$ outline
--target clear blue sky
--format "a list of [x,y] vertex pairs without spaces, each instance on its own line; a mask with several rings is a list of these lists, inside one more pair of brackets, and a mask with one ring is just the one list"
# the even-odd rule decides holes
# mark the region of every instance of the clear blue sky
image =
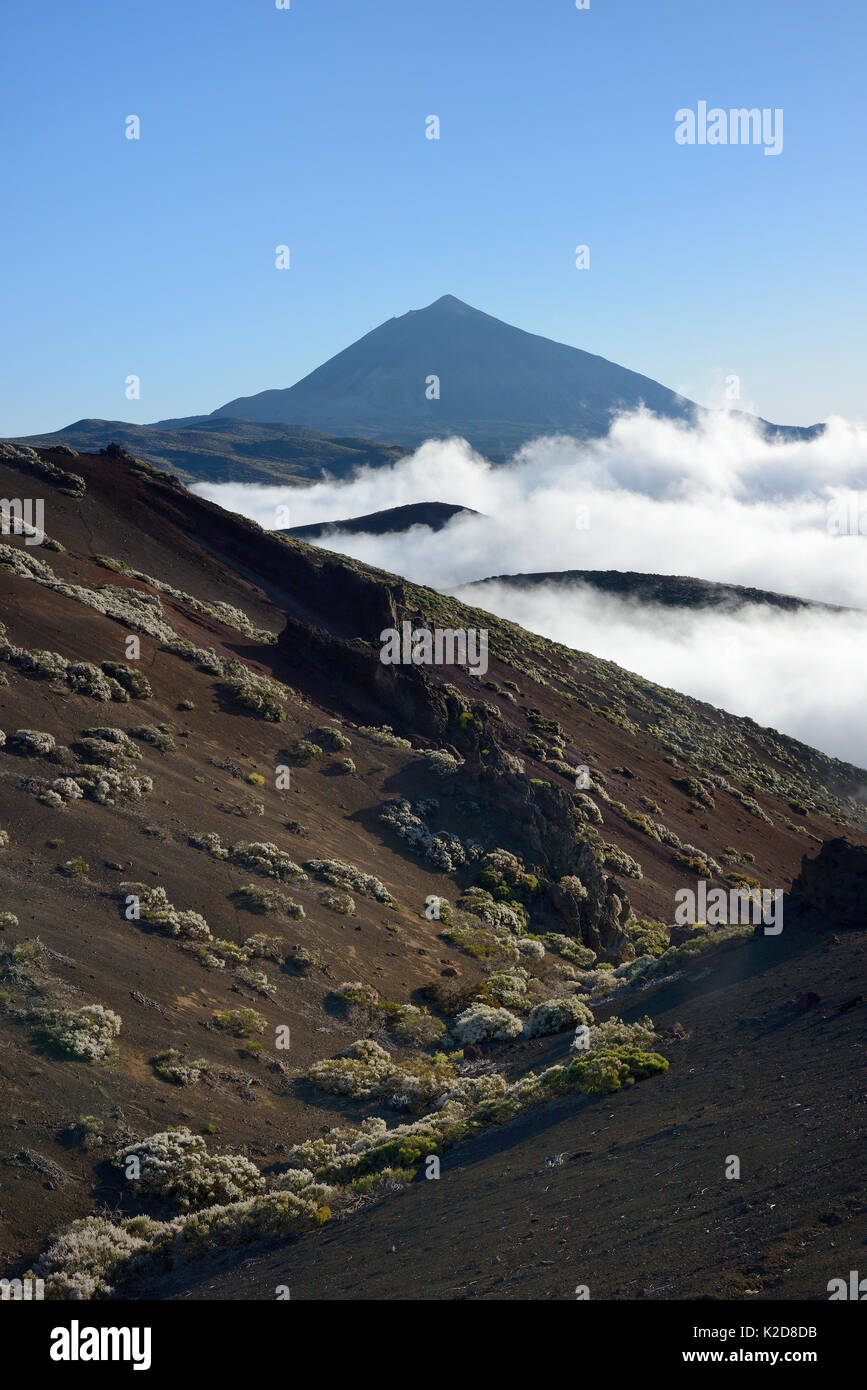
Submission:
[[[0,43],[2,142],[0,435],[50,430],[85,416],[145,421],[209,411],[233,397],[290,384],[378,323],[448,292],[521,327],[597,352],[705,401],[727,372],[739,374],[743,399],[771,420],[805,424],[834,412],[865,417],[865,57],[867,12],[862,0],[727,0],[593,0],[586,12],[563,0],[297,0],[284,12],[270,0],[10,1]],[[784,152],[768,158],[761,148],[678,146],[673,114],[702,100],[710,105],[784,108]],[[291,247],[291,270],[274,269],[274,250],[282,242]],[[124,380],[131,372],[141,377],[141,400],[125,400]],[[577,243],[591,246],[590,271],[573,268]],[[430,113],[442,119],[438,143],[423,136]],[[123,137],[130,113],[142,120],[139,142]]]

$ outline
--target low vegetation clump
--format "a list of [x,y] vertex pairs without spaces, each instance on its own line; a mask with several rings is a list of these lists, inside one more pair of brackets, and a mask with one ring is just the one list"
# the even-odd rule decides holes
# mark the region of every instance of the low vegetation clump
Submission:
[[122,882],[119,887],[120,896],[137,898],[139,918],[169,935],[192,941],[212,941],[212,931],[202,915],[191,909],[178,909],[169,900],[164,888],[135,882]]
[[670,929],[663,924],[655,921],[645,921],[638,919],[633,919],[629,924],[629,934],[635,948],[636,956],[648,955],[657,957],[667,950],[670,944]]
[[260,995],[270,998],[275,994],[275,988],[264,972],[252,970],[248,966],[241,965],[236,972],[236,978]]
[[603,824],[603,816],[596,802],[586,793],[577,791],[573,793],[574,810],[578,818],[590,824],[597,825]]
[[525,1035],[530,1038],[544,1035],[555,1034],[580,1024],[589,1025],[593,1020],[593,1014],[586,1005],[573,997],[548,999],[536,1005],[532,1010],[526,1024]]
[[497,900],[504,901],[515,899],[526,901],[535,897],[543,890],[538,875],[528,872],[519,857],[508,851],[499,848],[484,855],[481,868],[477,876],[477,884]]
[[521,1035],[523,1028],[522,1021],[507,1009],[479,1003],[475,1003],[461,1013],[452,1023],[452,1032],[458,1044],[462,1046],[488,1040],[511,1040]]
[[530,1007],[528,996],[529,974],[522,966],[515,969],[495,971],[486,977],[477,994],[477,1000],[495,1007],[522,1010]]
[[70,877],[87,875],[91,866],[80,856],[76,856],[64,862],[60,867],[60,871],[66,876]]
[[670,778],[671,782],[682,791],[691,800],[709,809],[713,809],[715,805],[714,799],[707,787],[697,778],[684,776]]
[[495,900],[488,890],[474,885],[467,889],[458,900],[458,906],[498,932],[506,932],[520,935],[526,930],[528,916],[527,911],[523,904],[516,900]]
[[539,963],[545,958],[546,952],[544,943],[536,937],[518,937],[515,942],[515,946],[520,956],[532,962]]
[[643,871],[641,865],[631,856],[619,847],[613,844],[605,843],[603,847],[605,867],[612,872],[630,878],[639,879],[643,877]]
[[168,1049],[155,1056],[152,1060],[152,1065],[157,1076],[173,1084],[183,1086],[196,1084],[211,1071],[210,1065],[205,1059],[186,1060],[177,1049]]
[[344,1096],[357,1100],[375,1100],[396,1110],[418,1111],[439,1101],[448,1093],[455,1081],[454,1061],[441,1053],[407,1062],[398,1062],[392,1054],[372,1039],[361,1039],[352,1044],[342,1056],[314,1063],[307,1075],[311,1083],[319,1089],[331,1094]]
[[407,1046],[426,1046],[441,1040],[446,1031],[444,1022],[430,1014],[428,1009],[409,1004],[401,1004],[381,1000],[378,991],[374,988],[361,982],[347,982],[338,987],[333,996],[344,1005],[370,1022],[386,1027],[395,1040]]
[[46,1041],[74,1058],[90,1062],[105,1060],[109,1055],[115,1040],[120,1033],[122,1022],[121,1017],[101,1004],[91,1004],[78,1009],[62,1008],[47,1013],[41,1021],[41,1029]]
[[263,1015],[250,1008],[241,1008],[224,1011],[218,1011],[213,1014],[213,1019],[216,1026],[239,1038],[248,1038],[256,1034],[262,1034],[265,1030],[267,1022]]
[[565,1078],[579,1090],[588,1094],[601,1093],[608,1094],[613,1093],[657,1073],[668,1070],[668,1060],[659,1054],[630,1047],[619,1047],[596,1052],[586,1059],[572,1062]]
[[144,699],[151,698],[153,693],[147,677],[141,672],[123,663],[106,661],[101,664],[101,669],[106,676],[117,683],[127,694],[130,699]]
[[359,726],[357,732],[380,746],[400,748],[409,751],[412,747],[411,741],[394,734],[390,725],[385,725],[381,727],[371,726]]
[[232,895],[239,907],[258,914],[278,913],[292,919],[302,919],[305,915],[303,907],[298,903],[273,890],[252,885],[243,885]]
[[324,756],[323,749],[317,744],[307,739],[299,739],[294,742],[291,750],[291,754],[294,759],[303,763],[307,763],[313,760]]
[[304,881],[307,877],[299,865],[277,846],[269,842],[249,842],[236,844],[230,848],[228,856],[231,862],[279,881],[287,881],[291,880]]
[[219,835],[215,832],[189,835],[189,844],[210,854],[212,858],[222,861],[228,861],[238,866],[261,874],[279,881],[306,881],[307,876],[298,864],[276,845],[269,842],[240,842],[230,847],[222,845]]
[[705,857],[701,851],[685,851],[676,851],[672,856],[673,862],[685,869],[699,878],[710,879],[714,874],[714,862],[709,856]]
[[284,722],[287,716],[276,684],[237,663],[238,668],[230,678],[218,682],[217,689],[229,705],[248,714],[254,715],[268,722]]
[[354,891],[360,895],[390,906],[396,906],[394,898],[380,879],[361,870],[349,862],[338,859],[313,859],[304,862],[304,868],[320,881],[341,889]]
[[311,740],[325,750],[333,752],[345,751],[351,748],[351,740],[339,729],[327,726],[320,726],[314,730],[310,736]]
[[436,750],[426,750],[424,756],[431,772],[440,778],[447,778],[457,773],[463,765],[463,759],[454,756],[446,750],[438,749]]
[[75,747],[89,762],[109,764],[119,763],[123,764],[125,760],[135,761],[141,759],[141,750],[135,745],[124,731],[118,728],[102,726],[84,730]]
[[161,752],[170,752],[176,750],[176,745],[168,728],[145,724],[129,730],[130,736],[154,746]]
[[115,1166],[125,1173],[134,1191],[142,1196],[170,1203],[182,1212],[236,1201],[262,1191],[265,1185],[261,1175],[253,1163],[242,1155],[214,1154],[208,1151],[205,1138],[193,1135],[186,1127],[159,1133],[119,1150],[114,1157]]
[[8,741],[9,749],[25,756],[45,757],[54,752],[56,744],[53,735],[45,731],[25,729],[20,729],[9,735]]
[[426,822],[427,817],[439,808],[439,802],[433,798],[412,803],[404,798],[387,804],[380,808],[380,821],[390,827],[409,847],[415,853],[424,858],[434,866],[446,872],[451,872],[480,858],[483,852],[481,847],[473,842],[464,842],[454,833],[447,831],[433,832]]
[[0,930],[13,929],[19,927],[19,919],[15,914],[9,911],[0,911]]
[[588,969],[592,967],[596,960],[596,953],[591,948],[586,946],[579,939],[556,933],[546,933],[543,939],[546,945],[564,959],[581,968]]
[[340,915],[354,915],[356,911],[356,902],[350,894],[326,889],[319,893],[318,900],[323,907]]
[[466,914],[457,914],[440,935],[447,942],[476,960],[517,959],[518,952],[516,940],[500,931],[491,929],[484,925],[479,918]]
[[298,971],[302,975],[307,975],[313,968],[321,968],[322,962],[318,954],[301,945],[292,946],[287,952],[284,959],[287,966]]

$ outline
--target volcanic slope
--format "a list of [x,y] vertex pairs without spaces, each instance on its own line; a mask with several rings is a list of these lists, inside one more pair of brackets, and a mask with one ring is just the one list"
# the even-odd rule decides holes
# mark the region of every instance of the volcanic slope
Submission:
[[[315,1238],[400,1221],[418,1192],[405,1186],[432,1151],[469,1172],[475,1145],[508,1144],[534,1162],[540,1137],[563,1115],[615,1112],[619,1105],[674,1106],[699,1046],[708,1106],[733,1063],[687,987],[691,974],[728,968],[755,975],[751,929],[670,936],[675,889],[702,876],[724,886],[788,887],[804,853],[841,832],[863,844],[862,771],[435,593],[226,514],[153,468],[128,458],[22,448],[0,444],[0,493],[45,499],[45,538],[11,533],[0,544],[0,1069],[6,1102],[0,1120],[0,1252],[7,1277],[35,1268],[54,1297],[156,1296],[198,1258],[232,1259],[249,1242]],[[480,678],[459,667],[383,667],[380,632],[407,620],[416,626],[489,629],[490,669]],[[611,1008],[633,1021],[680,968],[689,1040],[666,1026],[678,1000],[661,995],[656,1029],[636,1022],[612,1036],[596,1030]],[[591,1058],[568,1060],[568,1039],[589,1006]],[[848,934],[835,961],[835,990],[856,967]],[[803,1074],[782,1090],[786,1105],[805,1104]],[[515,1296],[548,1295],[553,1286],[529,1277]],[[657,1195],[629,1220],[651,1219]],[[663,1225],[661,1261],[673,1251]]]

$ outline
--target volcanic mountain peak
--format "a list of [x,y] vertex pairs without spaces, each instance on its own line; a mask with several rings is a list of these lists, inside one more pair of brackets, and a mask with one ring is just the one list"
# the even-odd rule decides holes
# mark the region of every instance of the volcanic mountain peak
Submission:
[[700,407],[650,378],[585,351],[512,326],[447,293],[428,305],[384,322],[292,386],[230,401],[213,415],[305,425],[336,435],[363,435],[411,447],[431,437],[459,435],[494,460],[504,460],[521,445],[540,435],[563,433],[582,439],[605,435],[616,412],[644,407],[665,418],[690,421]]

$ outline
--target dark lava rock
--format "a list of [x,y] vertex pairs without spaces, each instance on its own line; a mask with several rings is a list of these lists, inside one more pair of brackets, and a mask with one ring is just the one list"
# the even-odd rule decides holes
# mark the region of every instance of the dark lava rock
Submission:
[[855,844],[843,836],[824,842],[818,855],[811,859],[805,855],[802,861],[800,874],[792,885],[791,896],[794,904],[820,914],[831,924],[841,927],[867,927],[867,847]]

